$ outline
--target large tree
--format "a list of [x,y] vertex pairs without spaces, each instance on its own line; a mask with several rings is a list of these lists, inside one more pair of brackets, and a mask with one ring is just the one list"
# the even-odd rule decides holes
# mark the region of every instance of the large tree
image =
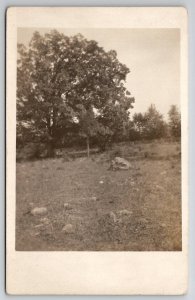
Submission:
[[[83,132],[89,146],[89,137],[95,134],[114,133],[111,129],[111,123],[113,126],[113,118],[122,111],[121,116],[127,118],[134,99],[131,97],[124,84],[129,69],[117,59],[117,54],[114,50],[107,52],[95,41],[86,39],[80,34],[69,37],[55,30],[42,36],[39,32],[35,32],[28,47],[22,45],[18,45],[17,88],[17,118],[18,124],[33,130],[35,138],[47,141],[50,156],[52,154],[56,143],[63,136],[67,135],[76,128]],[[90,122],[86,120],[90,116]]]

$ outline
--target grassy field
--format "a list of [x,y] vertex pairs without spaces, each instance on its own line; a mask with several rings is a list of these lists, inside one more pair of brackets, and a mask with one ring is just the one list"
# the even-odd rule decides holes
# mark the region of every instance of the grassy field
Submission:
[[[70,161],[60,158],[17,163],[17,186],[16,239],[16,250],[53,251],[72,251],[76,250],[89,251],[177,251],[181,250],[181,180],[180,147],[179,143],[152,143],[123,144],[118,145],[106,153],[92,155],[89,159],[83,157]],[[127,159],[131,165],[130,169],[125,171],[115,171],[109,170],[110,162],[114,156],[120,156]],[[43,216],[33,216],[29,211],[35,207],[47,207],[47,214]],[[67,224],[71,224],[69,233],[63,229]]]

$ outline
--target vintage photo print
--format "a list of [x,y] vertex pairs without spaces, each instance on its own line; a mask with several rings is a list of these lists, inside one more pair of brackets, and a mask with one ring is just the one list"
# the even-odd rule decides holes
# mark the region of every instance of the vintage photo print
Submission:
[[[186,11],[182,8],[9,8],[7,18],[7,288],[9,293],[26,294],[180,294],[186,291],[187,273],[187,98],[187,44]],[[59,282],[48,283],[48,271],[58,272]],[[106,277],[107,283],[102,284],[102,273]],[[150,275],[152,280],[144,280],[143,276]],[[113,283],[113,268],[117,270]],[[41,269],[45,275],[37,275]],[[160,275],[156,278],[157,266]],[[25,261],[27,265],[19,267]],[[17,268],[22,268],[17,275]],[[132,278],[132,270],[136,276]],[[36,283],[39,278],[41,285]]]

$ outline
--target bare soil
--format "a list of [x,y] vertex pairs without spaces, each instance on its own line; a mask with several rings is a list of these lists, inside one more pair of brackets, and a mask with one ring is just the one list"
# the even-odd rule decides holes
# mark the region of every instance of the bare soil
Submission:
[[[66,161],[61,158],[17,163],[16,236],[16,250],[21,251],[126,251],[182,251],[181,220],[181,170],[180,147],[179,143],[152,143],[124,144],[118,145],[111,151],[101,154],[92,155],[89,159],[83,157],[70,161]],[[110,162],[113,156],[120,156],[128,159],[131,165],[130,170],[116,171],[109,170]],[[34,216],[29,212],[36,207],[47,207],[47,212],[44,216],[40,215]],[[69,233],[62,229],[68,224],[72,224],[72,229]]]

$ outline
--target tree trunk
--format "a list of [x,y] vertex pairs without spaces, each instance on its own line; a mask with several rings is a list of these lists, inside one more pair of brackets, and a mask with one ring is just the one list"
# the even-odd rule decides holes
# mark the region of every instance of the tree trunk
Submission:
[[90,149],[89,142],[89,138],[88,135],[86,139],[87,147],[87,156],[89,159],[90,153]]
[[48,134],[48,138],[46,144],[47,150],[46,148],[47,153],[47,157],[54,157],[55,151],[54,152],[55,148],[53,134],[53,129],[51,125],[51,118],[49,117],[47,117],[47,124]]

